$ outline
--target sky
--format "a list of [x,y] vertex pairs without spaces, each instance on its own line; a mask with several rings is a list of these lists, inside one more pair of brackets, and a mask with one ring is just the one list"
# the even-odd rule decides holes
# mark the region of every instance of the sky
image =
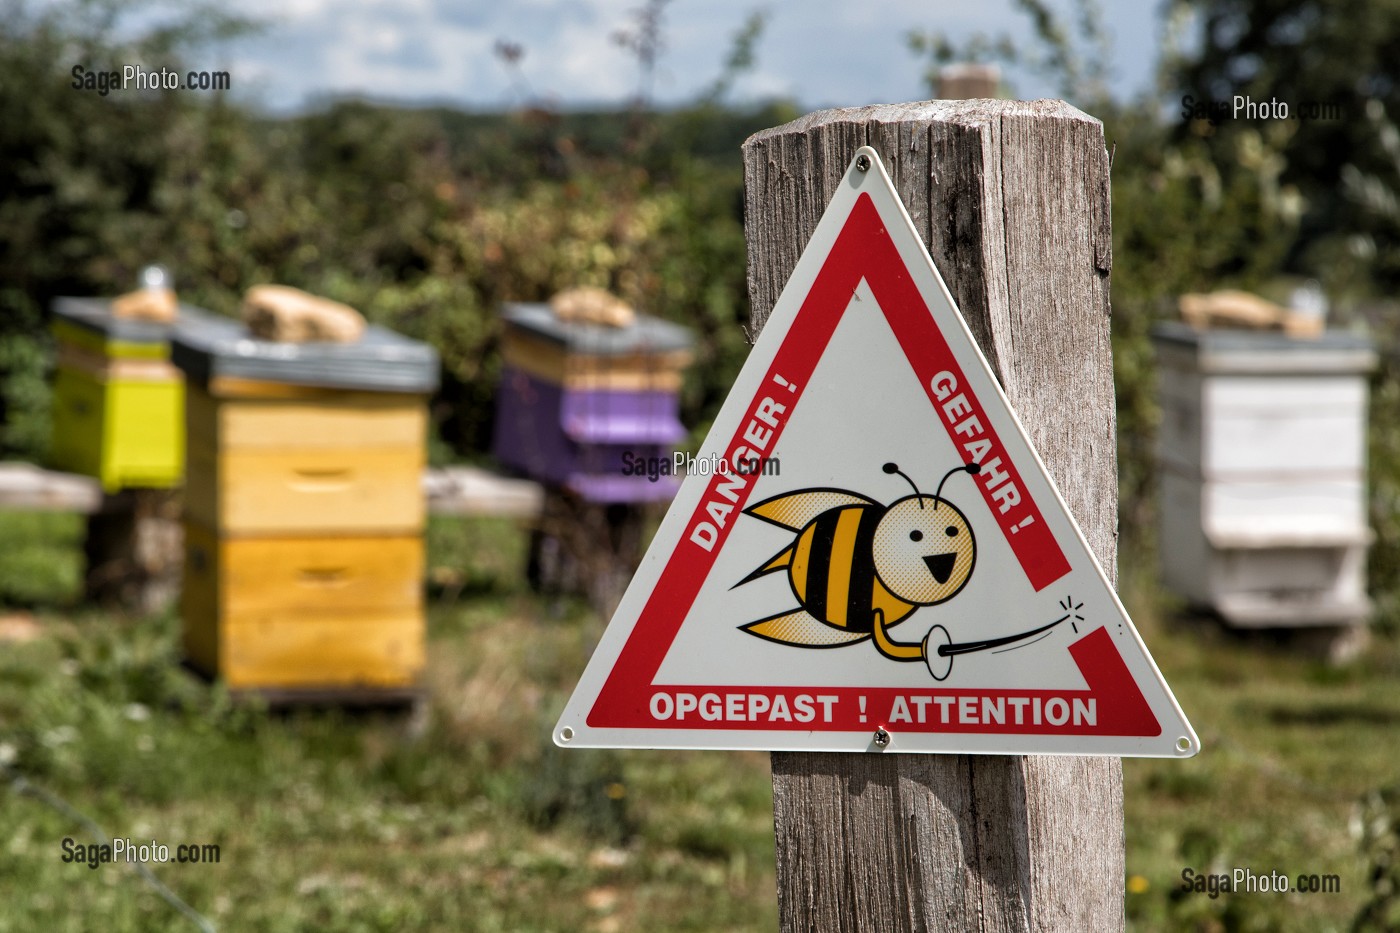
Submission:
[[[278,112],[300,109],[331,96],[357,95],[393,101],[451,103],[471,109],[498,109],[532,102],[567,108],[624,104],[639,91],[638,62],[612,38],[632,25],[643,0],[466,0],[241,0],[230,8],[267,24],[261,35],[209,51],[210,68],[230,69],[238,96]],[[1032,35],[1029,20],[1008,0],[955,3],[909,0],[876,3],[827,0],[673,0],[665,8],[653,100],[664,106],[692,101],[720,75],[735,34],[754,11],[766,11],[767,23],[756,49],[756,65],[735,84],[729,99],[738,103],[779,96],[811,108],[918,100],[929,96],[923,80],[924,64],[907,46],[909,31],[940,29],[957,41],[981,33],[1027,40]],[[1102,18],[1113,41],[1109,73],[1116,97],[1131,98],[1150,86],[1160,36],[1156,2],[1101,2]],[[1033,75],[1011,71],[1007,76],[1018,98],[1055,96],[1056,88]],[[500,39],[521,45],[524,53],[514,74],[492,51]],[[1068,0],[1051,0],[1054,7],[1068,10]]]

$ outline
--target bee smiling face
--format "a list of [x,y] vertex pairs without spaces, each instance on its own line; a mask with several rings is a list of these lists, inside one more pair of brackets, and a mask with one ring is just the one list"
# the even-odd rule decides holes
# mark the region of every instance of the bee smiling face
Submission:
[[965,586],[975,564],[976,544],[969,524],[962,512],[945,500],[927,496],[909,496],[891,505],[876,527],[873,538],[873,553],[875,569],[882,583],[896,596],[916,605],[933,605],[950,599]]

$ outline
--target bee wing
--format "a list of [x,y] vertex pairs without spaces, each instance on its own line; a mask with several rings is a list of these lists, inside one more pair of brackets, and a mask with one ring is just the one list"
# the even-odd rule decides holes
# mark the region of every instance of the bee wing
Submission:
[[746,509],[745,513],[793,531],[799,531],[819,515],[836,508],[854,505],[879,505],[872,500],[849,491],[832,488],[814,488],[785,493],[763,501]]
[[770,617],[739,627],[744,631],[770,641],[803,647],[820,648],[839,647],[871,637],[869,632],[853,632],[833,626],[819,620],[803,609]]
[[790,545],[734,585],[731,590],[765,575],[788,567],[794,556],[795,547]]

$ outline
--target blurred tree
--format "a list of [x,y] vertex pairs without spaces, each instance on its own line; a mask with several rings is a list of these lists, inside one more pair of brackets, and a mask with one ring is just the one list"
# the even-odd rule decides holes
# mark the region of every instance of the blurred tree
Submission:
[[638,109],[645,110],[651,107],[658,61],[666,46],[664,27],[665,9],[672,0],[644,0],[643,5],[631,12],[631,25],[614,31],[612,40],[635,58],[638,68],[638,88],[634,104]]
[[[44,326],[49,300],[58,293],[80,294],[134,287],[140,266],[168,256],[168,231],[162,221],[161,188],[169,179],[168,143],[197,109],[196,94],[176,92],[94,91],[73,88],[74,68],[106,72],[134,63],[179,68],[186,54],[207,42],[248,31],[250,23],[205,4],[120,3],[115,0],[72,0],[32,5],[21,0],[6,0],[0,18],[6,25],[0,37],[0,171],[7,184],[0,205],[0,381],[0,457],[42,457],[47,444],[47,336]],[[149,24],[133,35],[128,26],[134,20]]]
[[[504,115],[389,107],[351,100],[331,101],[304,115],[273,119],[259,116],[219,97],[175,92],[101,94],[70,89],[72,64],[103,69],[138,60],[177,67],[205,41],[247,25],[224,18],[177,26],[208,11],[194,4],[137,17],[145,31],[122,26],[133,7],[102,0],[67,0],[37,6],[8,1],[0,57],[0,169],[17,181],[0,195],[0,456],[41,457],[48,437],[46,308],[54,294],[110,294],[130,288],[141,265],[158,259],[173,268],[182,299],[226,313],[236,312],[242,291],[259,282],[279,281],[348,302],[379,322],[436,345],[444,362],[444,385],[434,407],[439,434],[457,456],[489,446],[495,376],[496,307],[504,300],[541,300],[569,284],[592,283],[613,289],[642,309],[695,327],[701,343],[683,398],[686,422],[706,426],[748,349],[741,330],[746,304],[738,146],[748,134],[796,115],[790,104],[726,110],[715,102],[644,115],[649,131],[635,134],[636,110],[561,114],[537,106]],[[722,90],[751,63],[762,20],[754,16],[742,28],[715,88]],[[634,40],[649,45],[652,65],[663,43],[658,3]]]
[[769,14],[767,10],[756,10],[750,14],[732,39],[731,47],[720,74],[708,89],[702,93],[699,99],[701,105],[717,105],[728,95],[737,79],[744,73],[753,69],[757,61],[756,48],[766,27]]
[[1068,21],[1043,0],[1014,0],[1014,7],[1031,22],[1033,39],[1030,44],[1018,46],[1005,31],[993,36],[979,32],[958,41],[941,29],[912,30],[906,37],[911,51],[927,61],[924,80],[931,94],[936,94],[940,69],[949,64],[996,62],[1046,78],[1063,98],[1094,113],[1108,103],[1108,63],[1110,59],[1110,39],[1102,25],[1102,14],[1095,0],[1074,0]]
[[[1381,188],[1396,191],[1397,163],[1386,142],[1386,127],[1395,128],[1387,117],[1400,113],[1400,0],[1173,0],[1170,9],[1180,38],[1165,64],[1184,100],[1227,108],[1219,118],[1181,119],[1174,128],[1175,140],[1200,139],[1216,163],[1227,161],[1242,135],[1263,132],[1268,124],[1288,128],[1279,134],[1280,182],[1297,188],[1307,205],[1298,236],[1286,260],[1288,269],[1320,277],[1334,294],[1356,291],[1358,274],[1389,290],[1400,284],[1400,264],[1394,244],[1394,212],[1386,210]],[[1289,122],[1243,118],[1232,113],[1236,96],[1257,104],[1276,101],[1289,106]]]

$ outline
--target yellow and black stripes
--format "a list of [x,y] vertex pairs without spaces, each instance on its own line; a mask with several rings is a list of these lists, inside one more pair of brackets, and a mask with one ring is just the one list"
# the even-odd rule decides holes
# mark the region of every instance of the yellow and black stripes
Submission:
[[870,559],[873,534],[884,509],[865,506],[848,506],[827,511],[819,516],[804,529],[795,543],[790,572],[794,591],[803,607],[813,616],[835,626],[854,632],[870,632],[872,628],[871,608],[874,596],[875,567]]
[[[875,613],[880,611],[890,625],[910,614],[916,607],[892,595],[877,578],[871,557],[873,536],[885,509],[874,504],[847,504],[820,513],[801,530],[795,542],[739,582],[737,586],[785,567],[802,610],[764,619],[744,629],[772,640],[813,646],[840,644],[868,636],[873,630]],[[823,624],[826,632],[807,623],[807,619]],[[847,636],[834,636],[830,629],[842,630]]]

